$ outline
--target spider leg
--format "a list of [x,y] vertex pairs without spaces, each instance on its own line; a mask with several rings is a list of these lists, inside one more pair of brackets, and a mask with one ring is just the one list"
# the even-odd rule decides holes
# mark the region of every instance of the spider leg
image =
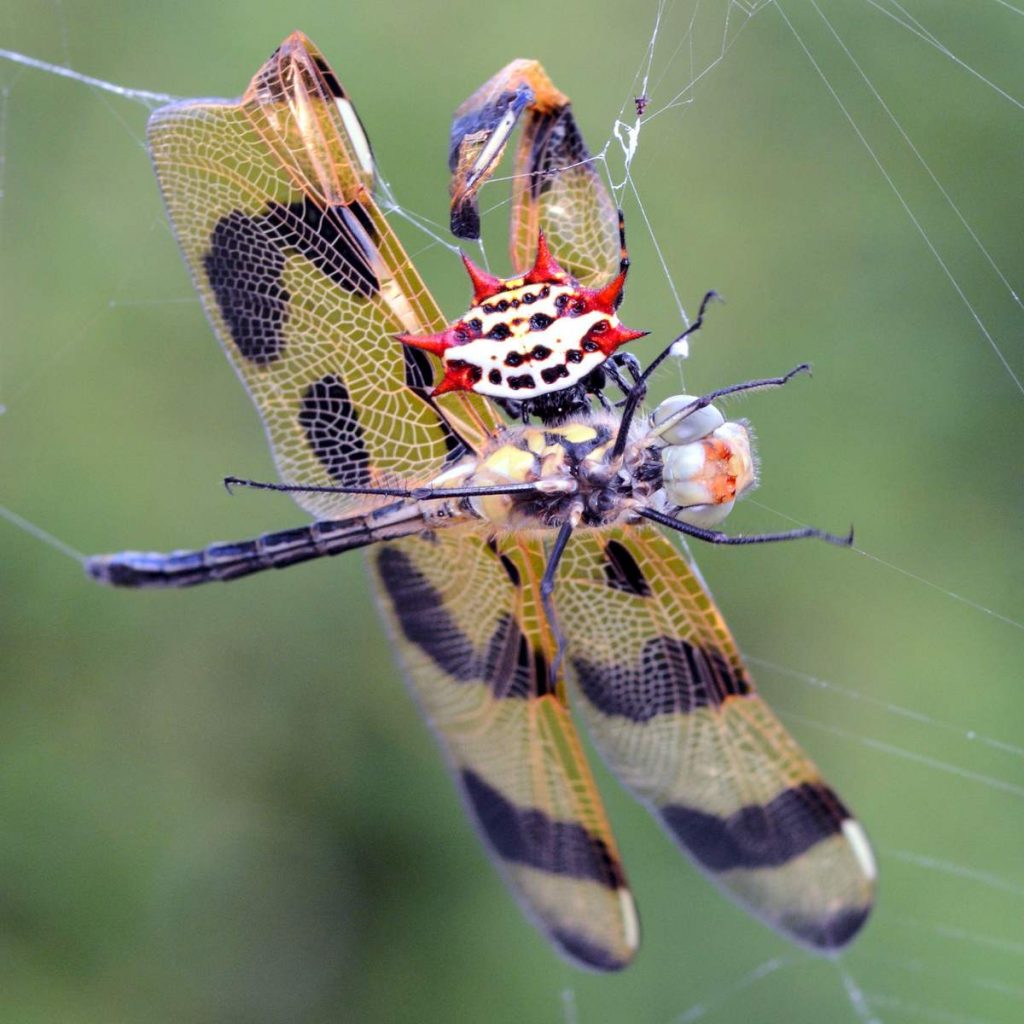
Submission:
[[636,383],[630,390],[627,396],[617,437],[612,453],[613,458],[621,456],[626,444],[630,425],[637,408],[647,394],[647,382],[653,372],[670,354],[674,346],[685,338],[699,330],[703,324],[704,317],[711,302],[719,297],[715,291],[708,291],[701,302],[697,317],[689,327],[675,338],[645,369]]

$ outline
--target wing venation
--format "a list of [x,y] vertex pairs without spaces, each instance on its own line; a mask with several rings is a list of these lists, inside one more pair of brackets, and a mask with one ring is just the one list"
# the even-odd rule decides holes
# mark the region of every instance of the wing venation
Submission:
[[568,662],[580,710],[596,745],[625,786],[648,806],[694,862],[746,908],[793,939],[817,949],[833,950],[847,943],[867,919],[872,903],[876,867],[861,826],[756,692],[728,630],[698,575],[664,537],[650,528],[622,528],[607,536],[575,536],[566,551],[555,590],[556,609],[568,642]]
[[[159,109],[151,117],[148,132],[152,156],[171,221],[214,330],[262,416],[280,475],[287,483],[311,485],[383,485],[392,481],[425,482],[442,470],[454,456],[480,447],[498,420],[479,398],[465,394],[434,401],[429,396],[434,371],[426,355],[411,352],[393,338],[399,332],[429,333],[443,327],[443,317],[372,196],[374,177],[372,150],[348,96],[315,47],[298,32],[286,40],[254,78],[247,92],[236,101],[187,101]],[[296,498],[305,509],[324,518],[359,512],[376,504],[373,498],[331,494],[302,494]]]
[[479,238],[478,192],[496,170],[517,122],[523,121],[522,133],[516,149],[512,194],[510,250],[514,270],[523,272],[530,266],[537,246],[538,230],[542,228],[561,265],[585,286],[604,284],[617,273],[620,255],[617,214],[612,199],[577,125],[568,97],[555,87],[539,62],[520,58],[507,65],[470,96],[455,112],[451,130],[450,148],[452,232],[463,238]]
[[544,550],[538,542],[507,538],[500,543],[470,529],[460,528],[384,545],[370,557],[381,584],[383,604],[414,693],[446,753],[470,814],[485,844],[524,909],[564,955],[595,970],[617,970],[630,961],[639,941],[636,913],[615,842],[557,680],[551,679],[551,634],[541,619],[537,584],[544,565]]

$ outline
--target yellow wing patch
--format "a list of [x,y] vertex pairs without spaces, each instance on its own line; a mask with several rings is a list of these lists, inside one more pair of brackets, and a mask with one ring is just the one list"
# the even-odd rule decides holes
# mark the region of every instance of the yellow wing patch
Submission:
[[[450,460],[482,443],[496,422],[486,406],[468,395],[444,399],[444,417],[428,396],[434,372],[427,356],[400,345],[392,336],[401,331],[424,332],[443,327],[443,317],[372,197],[373,152],[347,94],[316,48],[298,32],[281,44],[238,101],[189,101],[156,110],[149,123],[150,149],[172,223],[212,326],[261,413],[282,480],[307,485],[371,486],[397,479],[412,483],[430,478]],[[308,511],[323,516],[339,515],[375,504],[365,497],[305,494],[297,499]]]
[[698,575],[663,536],[650,528],[624,528],[600,534],[575,535],[565,554],[555,591],[556,609],[568,642],[568,663],[579,708],[594,741],[621,782],[649,807],[696,864],[750,911],[795,940],[822,951],[844,946],[866,921],[873,899],[875,868],[863,830],[757,693],[725,624]]
[[541,610],[537,584],[545,558],[540,545],[507,538],[502,547],[469,528],[384,545],[370,555],[381,584],[384,606],[413,691],[443,747],[480,834],[524,908],[563,954],[587,967],[616,970],[629,963],[640,941],[636,914],[614,839],[559,685],[552,677],[552,640]]

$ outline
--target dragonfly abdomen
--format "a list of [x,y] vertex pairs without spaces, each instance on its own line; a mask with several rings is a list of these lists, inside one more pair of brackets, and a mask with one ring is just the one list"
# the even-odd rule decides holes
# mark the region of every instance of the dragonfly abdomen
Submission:
[[373,543],[419,532],[428,527],[419,506],[398,502],[366,514],[338,520],[319,520],[306,526],[266,534],[249,540],[215,543],[198,550],[180,550],[167,553],[130,551],[87,558],[84,564],[86,572],[93,580],[113,586],[132,588],[186,587],[209,582],[231,580],[263,570],[281,568],[316,558],[335,555]]

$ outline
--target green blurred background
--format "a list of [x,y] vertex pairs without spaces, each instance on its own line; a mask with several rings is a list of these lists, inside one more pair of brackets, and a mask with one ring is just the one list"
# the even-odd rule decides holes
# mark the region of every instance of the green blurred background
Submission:
[[[793,520],[857,532],[859,554],[815,545],[697,553],[768,698],[861,817],[879,849],[880,905],[864,936],[837,964],[806,957],[718,896],[604,772],[600,778],[640,904],[645,936],[638,962],[620,977],[591,977],[563,964],[523,920],[481,851],[394,666],[359,555],[187,593],[119,594],[87,584],[73,559],[0,522],[0,1020],[21,1022],[208,1021],[857,1021],[1011,1022],[1024,1017],[1024,938],[1020,391],[956,291],[960,288],[1019,377],[1023,315],[831,36],[825,14],[1006,276],[1020,285],[1024,19],[1006,4],[764,5],[753,16],[717,0],[666,12],[651,77],[649,114],[678,99],[643,129],[633,175],[671,276],[690,312],[709,286],[724,293],[684,370],[693,391],[814,362],[815,377],[732,406],[757,425],[764,485],[731,521],[734,530],[783,529]],[[82,552],[191,546],[297,524],[302,516],[286,499],[222,491],[223,474],[265,477],[272,471],[257,418],[207,328],[167,228],[142,141],[146,108],[65,79],[0,62],[0,502]],[[654,4],[449,3],[105,3],[0,0],[0,45],[123,84],[181,95],[237,95],[278,41],[299,26],[320,45],[355,98],[386,175],[406,208],[444,224],[447,123],[456,103],[513,56],[537,56],[569,95],[594,150],[631,97],[656,15]],[[665,340],[679,327],[678,312],[634,196],[624,197],[635,265],[623,318]],[[453,256],[401,222],[398,227],[448,314],[464,308],[467,281]],[[950,270],[951,283],[798,42],[805,42]],[[899,23],[912,15],[1005,96]],[[491,265],[504,271],[502,209],[487,222]],[[498,183],[484,193],[484,208],[505,198]],[[679,369],[667,369],[659,387],[679,386]]]

